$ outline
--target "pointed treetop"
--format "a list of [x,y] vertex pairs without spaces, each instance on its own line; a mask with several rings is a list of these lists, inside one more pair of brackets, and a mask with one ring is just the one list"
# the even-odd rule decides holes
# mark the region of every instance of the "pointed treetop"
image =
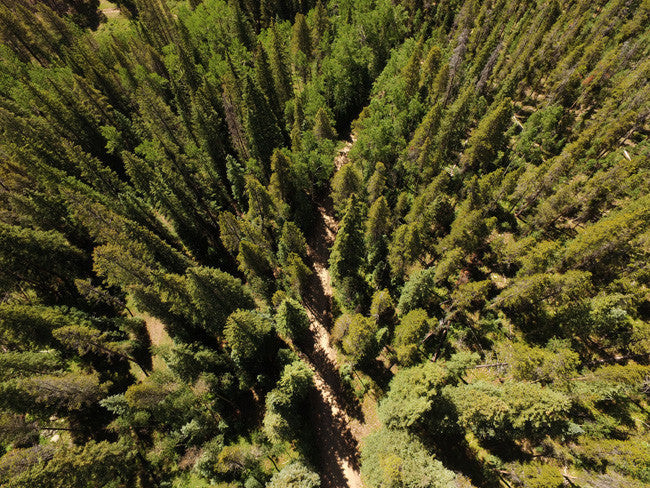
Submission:
[[295,18],[295,21],[292,29],[291,50],[292,57],[295,57],[298,52],[302,52],[308,59],[311,58],[312,48],[311,34],[306,22],[304,14],[298,13]]
[[321,107],[316,115],[314,128],[314,132],[317,138],[322,140],[323,139],[336,140],[336,133],[331,123],[328,115],[325,109]]

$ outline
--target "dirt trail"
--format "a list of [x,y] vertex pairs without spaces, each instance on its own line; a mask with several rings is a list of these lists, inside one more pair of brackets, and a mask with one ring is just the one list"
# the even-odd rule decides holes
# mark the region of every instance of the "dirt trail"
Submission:
[[[357,429],[353,429],[353,424],[359,423],[351,418],[349,410],[352,408],[345,399],[338,369],[336,352],[330,343],[329,330],[332,324],[331,306],[332,302],[331,278],[328,269],[329,249],[333,243],[338,227],[333,215],[331,199],[318,206],[318,218],[312,233],[308,238],[308,253],[314,274],[305,298],[305,304],[309,315],[312,340],[305,353],[305,359],[314,369],[316,390],[312,396],[310,413],[315,432],[323,484],[323,488],[364,488],[359,471],[359,455]],[[345,161],[352,142],[348,142],[336,158],[337,170]]]

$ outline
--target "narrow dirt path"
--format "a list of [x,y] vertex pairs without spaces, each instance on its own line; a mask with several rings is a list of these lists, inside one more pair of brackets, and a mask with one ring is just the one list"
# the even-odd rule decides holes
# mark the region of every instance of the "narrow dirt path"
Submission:
[[[322,478],[322,488],[364,488],[359,471],[359,458],[358,439],[352,426],[356,422],[351,417],[354,406],[349,405],[344,396],[338,368],[336,350],[331,346],[329,331],[332,325],[332,294],[331,279],[328,269],[329,250],[334,241],[339,226],[333,216],[331,200],[327,200],[318,207],[318,217],[312,233],[308,238],[308,253],[314,274],[304,300],[310,320],[312,338],[303,358],[313,367],[315,374],[315,391],[310,399],[311,404],[310,415],[315,432]],[[348,142],[335,160],[338,169],[344,163],[352,143]]]

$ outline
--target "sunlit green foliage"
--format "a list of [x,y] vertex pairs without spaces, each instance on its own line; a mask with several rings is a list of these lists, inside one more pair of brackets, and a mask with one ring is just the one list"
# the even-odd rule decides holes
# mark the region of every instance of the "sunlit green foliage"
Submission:
[[370,486],[374,488],[384,487],[389,488],[439,488],[452,486],[455,476],[453,472],[446,469],[415,437],[404,432],[387,429],[382,429],[367,438],[362,451],[362,473]]
[[[322,0],[78,0],[0,1],[0,485],[57,487],[320,486],[319,469],[328,461],[315,437],[312,366],[345,405],[346,413],[374,425],[374,401],[383,426],[367,438],[360,466],[369,486],[631,487],[648,485],[647,443],[650,253],[650,145],[648,141],[650,6],[647,0],[438,1]],[[321,354],[328,336],[312,320],[324,325],[340,355]]]

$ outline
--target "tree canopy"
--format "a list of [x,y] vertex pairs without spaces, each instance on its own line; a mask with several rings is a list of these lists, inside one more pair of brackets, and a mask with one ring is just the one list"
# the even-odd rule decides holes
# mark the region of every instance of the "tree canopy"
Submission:
[[650,240],[650,3],[646,0],[439,0],[260,0],[0,0],[0,487],[312,487],[345,483],[332,478],[332,465],[372,487],[543,487],[576,486],[641,487],[649,484]]

